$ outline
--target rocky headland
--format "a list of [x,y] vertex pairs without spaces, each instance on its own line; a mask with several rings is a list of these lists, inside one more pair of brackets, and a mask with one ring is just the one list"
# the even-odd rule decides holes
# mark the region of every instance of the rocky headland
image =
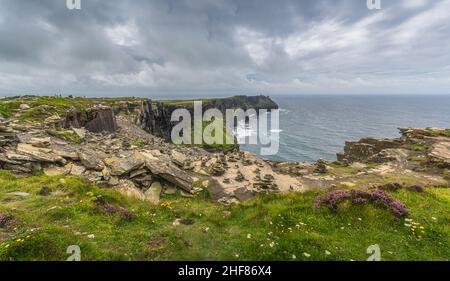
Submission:
[[[449,237],[450,129],[400,129],[400,136],[392,139],[365,139],[348,142],[334,162],[319,159],[314,163],[271,161],[233,147],[216,147],[173,145],[167,138],[167,133],[173,125],[169,121],[171,110],[182,107],[190,110],[193,101],[156,101],[139,98],[70,98],[24,96],[0,99],[0,250],[0,260],[66,260],[68,245],[79,245],[84,260],[367,260],[367,247],[376,243],[380,246],[383,260],[448,260],[450,249]],[[252,107],[277,108],[276,104],[267,97],[240,97],[225,99],[202,100],[204,104],[245,108]]]
[[[338,154],[336,163],[320,160],[315,163],[276,162],[263,159],[237,148],[226,151],[213,151],[197,147],[182,146],[171,144],[167,139],[174,124],[170,120],[171,111],[181,107],[192,110],[192,101],[155,101],[143,99],[73,99],[25,97],[18,97],[3,101],[4,106],[15,105],[0,121],[0,169],[11,171],[21,178],[40,172],[49,175],[72,175],[79,176],[98,186],[116,189],[127,195],[157,203],[162,195],[180,190],[184,196],[189,196],[206,189],[213,200],[228,205],[249,199],[260,193],[284,193],[309,189],[342,186],[355,186],[362,183],[371,187],[375,187],[388,184],[441,186],[449,183],[448,169],[450,165],[450,130],[440,129],[400,129],[401,137],[392,139],[378,139],[368,138],[355,142],[347,142],[343,153]],[[216,99],[204,100],[205,109],[216,107],[223,111],[227,108],[279,108],[270,98],[262,96],[256,97],[239,96],[226,99]]]

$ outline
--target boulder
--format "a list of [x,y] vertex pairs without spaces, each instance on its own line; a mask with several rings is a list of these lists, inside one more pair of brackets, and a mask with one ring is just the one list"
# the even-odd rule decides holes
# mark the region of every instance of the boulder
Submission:
[[185,167],[184,166],[187,160],[187,158],[184,154],[177,151],[176,150],[172,150],[171,155],[172,162],[181,167]]
[[141,159],[145,162],[145,166],[149,169],[151,173],[161,178],[190,193],[193,185],[193,180],[191,176],[170,162],[160,160],[159,158],[154,157],[151,153],[144,151],[140,152],[136,152],[136,158]]
[[7,151],[5,154],[6,158],[13,161],[18,161],[31,162],[36,160],[30,156],[25,155],[21,154],[17,154],[17,153],[11,151]]
[[240,201],[244,201],[248,200],[252,198],[256,195],[256,193],[249,189],[245,187],[243,187],[236,189],[234,192],[234,196]]
[[63,158],[68,159],[75,160],[79,160],[79,155],[77,149],[72,146],[66,145],[56,145],[52,146],[52,151],[56,154]]
[[450,142],[441,142],[434,145],[433,145],[430,152],[428,156],[429,156],[431,162],[436,164],[439,166],[446,168],[450,168]]
[[19,105],[20,110],[26,110],[30,109],[30,106],[27,104],[20,104],[20,107]]
[[68,172],[67,169],[66,169],[62,167],[48,167],[43,169],[45,175],[50,176],[54,176],[63,175],[67,173]]
[[162,190],[162,187],[160,183],[155,181],[145,193],[145,197],[146,201],[148,201],[154,204],[158,204],[160,199],[160,195]]
[[327,163],[327,162],[322,159],[319,159],[315,164],[314,172],[317,173],[322,174],[326,174],[328,172]]
[[115,157],[116,156],[109,158],[108,158],[104,160],[105,164],[109,167],[111,171],[111,175],[117,176],[121,176],[135,170],[140,168],[142,166],[144,162],[140,159],[138,159],[132,156],[127,157],[123,158]]
[[81,176],[86,170],[87,169],[83,166],[72,163],[71,165],[70,174],[72,175]]
[[83,149],[82,151],[78,152],[78,156],[80,160],[82,165],[86,167],[88,169],[96,170],[97,171],[101,171],[103,170],[105,166],[103,162],[95,151],[88,149]]
[[45,137],[47,138],[31,138],[29,142],[29,144],[30,144],[35,147],[46,148],[50,147],[51,141],[50,137]]
[[86,136],[86,129],[84,128],[72,128],[72,131],[77,135],[81,138],[79,139],[84,139]]
[[120,193],[126,196],[132,197],[140,200],[144,201],[146,198],[145,194],[133,184],[134,183],[128,180],[121,180],[116,188]]

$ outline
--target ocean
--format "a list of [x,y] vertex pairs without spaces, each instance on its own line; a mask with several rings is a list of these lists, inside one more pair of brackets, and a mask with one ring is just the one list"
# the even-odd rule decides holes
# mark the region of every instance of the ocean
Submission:
[[[277,154],[262,157],[273,160],[288,161],[313,162],[321,158],[332,161],[336,160],[336,153],[341,152],[346,141],[357,140],[366,137],[399,137],[398,127],[435,127],[450,128],[450,96],[376,95],[302,95],[300,96],[270,96],[280,107],[279,150]],[[253,152],[260,155],[260,145],[241,144],[241,150]],[[238,134],[241,140],[250,132],[245,130],[245,126],[241,124]]]

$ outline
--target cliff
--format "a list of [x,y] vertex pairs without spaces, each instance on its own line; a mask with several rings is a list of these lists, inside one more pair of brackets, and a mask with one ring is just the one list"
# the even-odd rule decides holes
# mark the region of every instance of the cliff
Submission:
[[[138,123],[143,129],[152,134],[163,138],[169,141],[172,128],[179,122],[171,122],[171,116],[173,111],[180,108],[186,108],[193,117],[194,109],[194,100],[168,101],[156,101],[148,100],[143,102],[142,110],[138,117]],[[224,115],[227,108],[228,109],[239,108],[246,110],[252,108],[258,111],[261,109],[265,109],[270,110],[279,108],[277,104],[269,97],[265,96],[233,96],[235,97],[211,99],[200,99],[203,103],[203,112],[212,108],[218,108]]]

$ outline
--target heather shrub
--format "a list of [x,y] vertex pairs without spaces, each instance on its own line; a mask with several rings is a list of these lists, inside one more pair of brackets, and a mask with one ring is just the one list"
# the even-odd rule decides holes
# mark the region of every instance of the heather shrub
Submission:
[[133,213],[132,213],[121,207],[116,207],[110,204],[105,202],[104,198],[102,196],[98,196],[94,201],[95,204],[101,208],[101,210],[110,215],[116,215],[120,216],[123,220],[127,221],[131,221],[134,217]]
[[406,189],[418,192],[423,192],[425,191],[423,187],[422,186],[417,184],[418,185],[407,186],[403,184],[399,183],[389,183],[376,187],[379,189],[389,191],[396,191],[400,189]]
[[332,191],[322,196],[317,197],[315,201],[315,207],[319,208],[324,205],[332,210],[336,211],[340,203],[344,201],[349,201],[356,205],[363,205],[370,202],[383,207],[390,209],[396,217],[404,217],[408,215],[408,210],[404,204],[389,195],[385,192],[379,189],[375,189],[375,190],[371,192],[363,190],[338,190]]
[[7,228],[12,221],[13,221],[13,217],[12,216],[8,214],[0,213],[0,228]]

